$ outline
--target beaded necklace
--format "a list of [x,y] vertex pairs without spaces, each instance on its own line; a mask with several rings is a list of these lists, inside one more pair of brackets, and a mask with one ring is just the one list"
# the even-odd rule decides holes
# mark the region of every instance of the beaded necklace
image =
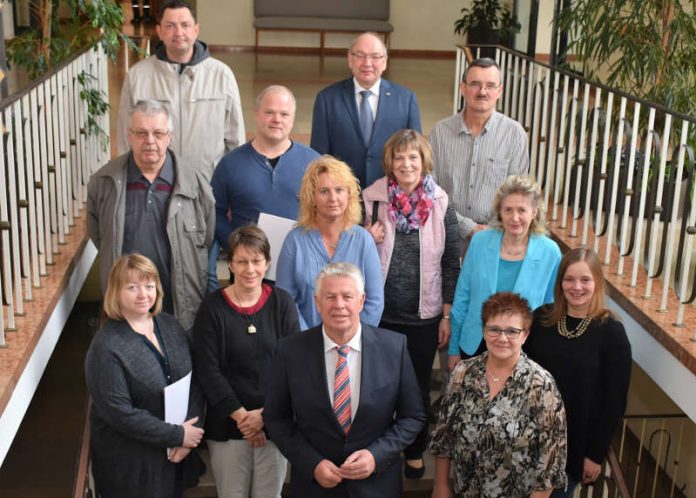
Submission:
[[567,315],[563,315],[563,316],[556,326],[560,335],[569,339],[574,339],[580,337],[587,329],[592,321],[592,317],[589,315],[583,318],[579,325],[574,329],[569,331],[567,327],[566,321]]

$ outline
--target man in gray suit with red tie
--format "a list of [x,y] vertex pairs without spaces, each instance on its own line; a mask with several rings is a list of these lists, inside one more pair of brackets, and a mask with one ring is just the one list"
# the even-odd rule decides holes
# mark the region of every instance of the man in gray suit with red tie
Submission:
[[290,498],[336,497],[365,498],[369,497],[398,498],[402,493],[400,452],[414,440],[426,421],[422,400],[403,336],[387,330],[375,328],[360,322],[359,317],[365,298],[363,276],[358,268],[348,263],[333,263],[324,268],[317,278],[315,294],[316,305],[323,321],[322,325],[280,342],[270,377],[264,412],[264,420],[270,438],[291,463]]
[[387,50],[381,39],[374,33],[364,33],[354,40],[348,51],[348,61],[353,77],[328,86],[318,94],[314,105],[311,140],[311,148],[322,154],[330,154],[346,162],[351,166],[363,189],[384,175],[382,164],[383,147],[389,136],[402,129],[413,129],[421,132],[420,115],[415,93],[380,77],[387,66]]

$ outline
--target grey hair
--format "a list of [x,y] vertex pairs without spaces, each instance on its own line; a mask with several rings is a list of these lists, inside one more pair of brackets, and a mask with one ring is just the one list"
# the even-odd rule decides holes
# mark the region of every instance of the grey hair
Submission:
[[365,283],[363,275],[360,269],[352,263],[342,262],[332,263],[326,266],[320,271],[315,280],[315,286],[314,295],[318,297],[321,291],[322,284],[324,279],[332,277],[343,277],[353,279],[361,296],[365,293]]
[[296,100],[294,95],[292,91],[288,88],[282,85],[272,85],[263,89],[258,95],[256,99],[255,105],[255,109],[259,109],[262,101],[266,96],[272,93],[286,93],[290,97],[292,104],[294,114],[296,111]]
[[465,82],[471,68],[477,67],[485,69],[485,68],[494,67],[498,70],[499,78],[500,80],[500,68],[496,61],[490,58],[486,57],[482,57],[474,60],[469,64],[463,74],[462,78],[462,82]]
[[388,53],[386,45],[382,39],[377,33],[373,32],[364,32],[351,41],[348,50],[348,56],[352,53],[354,47],[362,36],[366,35],[370,35],[377,39],[380,43],[382,47],[385,57],[388,57]]
[[129,109],[129,120],[136,113],[140,113],[146,116],[154,116],[162,114],[166,115],[167,121],[168,131],[173,131],[173,122],[167,107],[162,102],[155,100],[139,100]]
[[532,221],[529,229],[530,233],[541,235],[546,233],[546,207],[542,199],[542,192],[539,185],[532,176],[526,175],[514,175],[508,177],[496,192],[493,203],[492,212],[492,217],[489,224],[492,228],[501,228],[502,221],[500,212],[503,200],[508,196],[514,194],[518,194],[530,197],[533,207],[537,209],[537,215]]

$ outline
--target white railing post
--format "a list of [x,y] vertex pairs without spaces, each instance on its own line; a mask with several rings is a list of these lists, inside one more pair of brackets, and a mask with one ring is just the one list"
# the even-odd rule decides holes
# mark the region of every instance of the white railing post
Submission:
[[637,283],[638,271],[641,261],[643,231],[645,208],[648,187],[650,160],[650,153],[652,149],[654,134],[653,130],[655,121],[655,109],[651,107],[648,117],[648,124],[645,144],[645,148],[642,179],[641,177],[638,217],[635,244],[634,259],[631,277],[631,287],[635,287]]
[[[660,311],[667,311],[667,299],[671,286],[672,259],[677,240],[677,229],[678,225],[677,220],[681,190],[678,186],[675,190],[672,206],[672,210],[668,236],[664,270],[664,282],[661,302],[660,307]],[[682,126],[678,154],[676,180],[680,184],[683,172],[685,149],[687,143],[689,122],[687,121],[682,121]],[[673,162],[671,167],[674,167]]]
[[623,275],[624,262],[627,242],[629,222],[630,208],[637,193],[633,188],[633,182],[635,158],[635,152],[637,148],[637,143],[639,127],[639,119],[641,107],[640,103],[636,102],[634,106],[634,118],[632,124],[632,131],[629,155],[627,177],[625,188],[627,193],[624,200],[624,209],[621,227],[621,232],[619,235],[619,257],[617,275]]

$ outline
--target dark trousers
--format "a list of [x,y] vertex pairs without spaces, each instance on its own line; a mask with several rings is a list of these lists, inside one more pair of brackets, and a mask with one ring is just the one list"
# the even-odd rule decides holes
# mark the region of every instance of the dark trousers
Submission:
[[[403,325],[382,321],[379,326],[386,329],[401,333],[406,336],[408,349],[420,389],[426,413],[430,413],[430,398],[432,367],[437,348],[439,321],[429,324]],[[418,435],[413,443],[404,450],[405,459],[412,460],[421,458],[426,447],[428,431],[428,423]]]

